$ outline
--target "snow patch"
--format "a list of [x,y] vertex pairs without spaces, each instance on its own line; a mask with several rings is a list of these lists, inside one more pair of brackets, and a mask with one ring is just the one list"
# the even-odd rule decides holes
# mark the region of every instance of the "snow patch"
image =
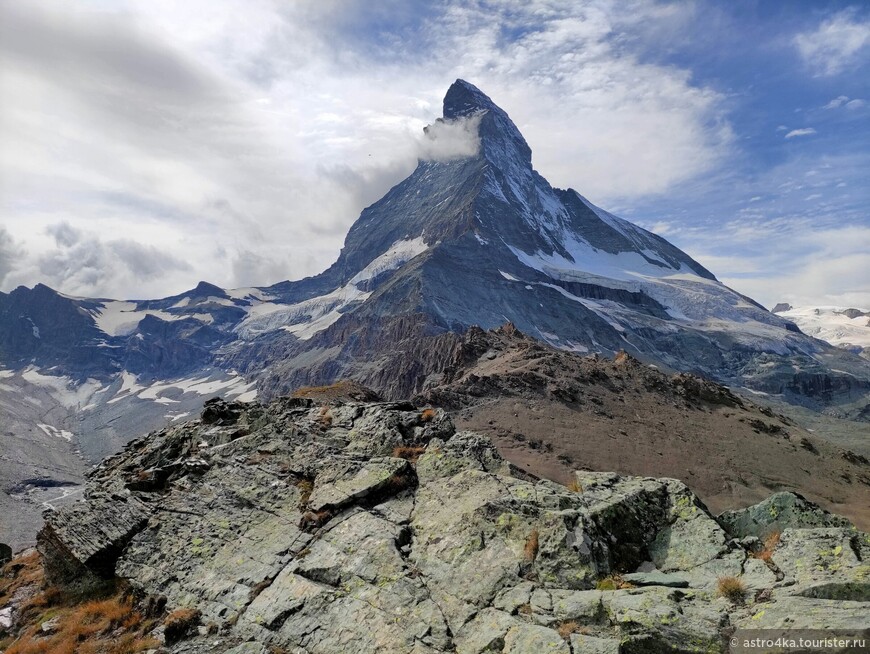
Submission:
[[50,425],[42,423],[37,423],[37,427],[41,429],[45,434],[49,436],[63,439],[69,442],[71,442],[73,436],[72,432],[62,429],[60,429]]
[[101,303],[101,309],[91,312],[98,328],[109,336],[123,336],[132,333],[144,317],[150,315],[166,321],[174,321],[186,317],[171,314],[161,310],[137,310],[137,302],[127,301],[117,301],[112,300]]
[[48,375],[43,374],[36,368],[31,366],[21,372],[20,377],[30,383],[47,389],[57,402],[69,409],[75,409],[87,403],[101,385],[98,381],[90,378],[79,384],[69,377]]
[[845,313],[846,307],[823,306],[821,307],[793,307],[787,311],[775,314],[795,323],[804,333],[839,347],[870,348],[870,316],[865,315],[851,318]]
[[412,259],[426,251],[429,247],[421,236],[414,239],[401,240],[396,242],[385,252],[376,258],[350,280],[351,285],[372,279],[384,272],[397,269]]

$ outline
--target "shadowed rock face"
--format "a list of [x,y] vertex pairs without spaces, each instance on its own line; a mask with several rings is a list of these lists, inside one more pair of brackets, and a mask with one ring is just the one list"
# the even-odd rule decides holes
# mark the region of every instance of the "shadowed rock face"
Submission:
[[[868,536],[801,499],[779,499],[781,540],[766,562],[755,556],[762,544],[732,517],[728,532],[684,484],[675,480],[577,471],[569,488],[524,474],[501,458],[489,439],[472,432],[457,432],[447,414],[398,403],[316,403],[299,397],[268,405],[209,405],[223,416],[164,429],[132,444],[91,473],[84,502],[50,515],[38,543],[54,583],[97,584],[112,573],[128,580],[140,596],[165,596],[169,608],[188,607],[201,611],[202,623],[220,625],[221,651],[264,652],[267,645],[301,653],[376,652],[587,652],[592,645],[614,651],[725,652],[727,636],[738,626],[780,627],[787,616],[800,616],[801,626],[856,629],[866,626]],[[716,596],[717,579],[737,576],[746,592],[734,602]],[[213,634],[168,646],[172,652],[215,652]]]

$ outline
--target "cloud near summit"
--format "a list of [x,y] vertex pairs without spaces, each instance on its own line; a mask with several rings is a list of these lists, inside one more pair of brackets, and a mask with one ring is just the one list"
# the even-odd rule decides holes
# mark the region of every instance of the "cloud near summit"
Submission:
[[482,116],[476,115],[452,120],[439,119],[424,128],[423,136],[420,140],[420,159],[435,161],[447,161],[476,155],[479,151],[480,147],[479,127]]

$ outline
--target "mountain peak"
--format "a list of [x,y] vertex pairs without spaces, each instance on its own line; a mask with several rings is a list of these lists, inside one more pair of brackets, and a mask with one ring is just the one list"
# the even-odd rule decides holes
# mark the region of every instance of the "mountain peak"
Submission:
[[458,78],[448,89],[443,102],[443,116],[445,120],[456,120],[482,114],[480,125],[478,131],[486,158],[495,163],[499,162],[504,163],[505,158],[519,160],[521,167],[531,164],[531,150],[521,133],[505,111],[498,106],[492,99],[471,83]]
[[482,110],[498,109],[497,105],[485,94],[473,84],[458,78],[449,88],[443,100],[443,118],[448,119],[453,119],[474,114]]

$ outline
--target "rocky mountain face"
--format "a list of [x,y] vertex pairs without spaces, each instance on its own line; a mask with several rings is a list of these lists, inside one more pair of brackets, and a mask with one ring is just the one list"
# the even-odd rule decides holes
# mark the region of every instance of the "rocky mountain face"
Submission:
[[719,283],[712,273],[667,241],[591,204],[574,190],[555,189],[532,168],[531,149],[506,113],[475,86],[458,79],[445,95],[441,126],[464,126],[476,139],[477,155],[421,161],[413,174],[364,211],[350,230],[337,261],[319,276],[267,287],[225,290],[203,282],[189,292],[161,300],[120,301],[66,297],[43,286],[0,294],[0,357],[9,370],[34,365],[79,382],[89,378],[108,381],[124,371],[147,383],[186,378],[212,366],[256,378],[262,396],[275,396],[301,383],[320,384],[351,376],[397,399],[421,390],[429,373],[438,371],[444,358],[440,351],[425,357],[420,339],[460,333],[474,324],[488,330],[509,321],[525,333],[565,350],[614,354],[619,350],[679,369],[821,405],[864,398],[870,387],[866,362],[802,334],[794,324]]
[[[434,387],[461,347],[464,332],[476,325],[488,330],[510,322],[526,334],[563,351],[613,356],[621,350],[664,369],[691,372],[838,415],[869,419],[870,363],[855,354],[804,335],[793,322],[776,315],[718,282],[712,273],[667,241],[593,205],[574,190],[555,189],[532,168],[531,149],[505,111],[474,86],[458,79],[445,95],[443,116],[428,134],[455,129],[472,136],[475,154],[420,161],[416,171],[359,215],[336,262],[318,276],[256,288],[225,289],[203,282],[185,293],[157,300],[74,299],[41,285],[0,294],[0,402],[23,404],[37,385],[44,404],[34,410],[47,418],[21,419],[6,434],[26,440],[39,429],[49,435],[71,433],[71,444],[92,464],[134,436],[195,415],[205,399],[217,394],[236,400],[271,399],[299,388],[354,379],[389,399],[402,399]],[[69,478],[43,447],[31,447],[24,464],[36,467],[42,485]],[[4,493],[23,479],[19,470],[5,473],[9,460],[0,457],[0,479],[10,479]],[[22,511],[38,505],[23,498]],[[0,541],[9,538],[0,523]]]
[[[726,652],[729,639],[741,629],[866,629],[870,537],[795,494],[780,493],[755,506],[715,517],[683,482],[578,470],[565,486],[528,475],[503,459],[488,437],[456,429],[446,413],[402,403],[315,403],[309,399],[282,399],[268,406],[210,401],[199,420],[163,429],[133,442],[90,474],[83,502],[50,514],[38,542],[49,583],[84,594],[121,577],[128,583],[144,615],[156,615],[147,636],[170,652],[294,653],[437,652]],[[8,628],[33,643],[52,644],[52,629],[16,625],[18,603],[6,608]]]

